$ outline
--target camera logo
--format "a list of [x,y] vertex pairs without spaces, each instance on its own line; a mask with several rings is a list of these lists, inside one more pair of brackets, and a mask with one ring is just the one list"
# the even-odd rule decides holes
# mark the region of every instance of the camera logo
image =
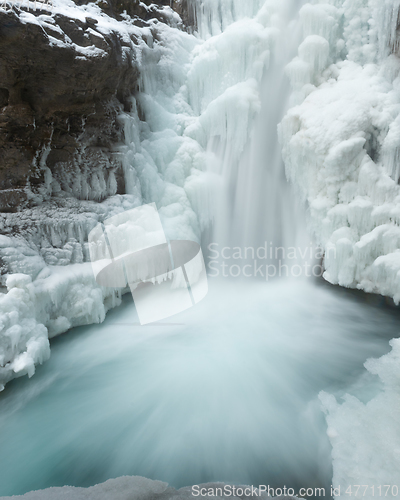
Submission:
[[199,244],[193,241],[181,240],[167,241],[156,206],[152,203],[122,213],[105,220],[103,224],[99,224],[89,233],[89,249],[92,266],[96,281],[100,286],[122,288],[129,286],[134,300],[140,323],[144,325],[170,317],[193,306],[202,300],[208,294],[208,283],[203,255]]

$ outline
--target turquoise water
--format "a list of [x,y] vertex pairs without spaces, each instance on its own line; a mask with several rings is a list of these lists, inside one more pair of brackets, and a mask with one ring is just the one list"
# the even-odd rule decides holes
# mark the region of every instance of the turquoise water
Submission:
[[0,495],[20,494],[30,490],[62,485],[89,486],[113,477],[129,474],[164,480],[176,487],[215,480],[292,487],[326,485],[331,483],[330,447],[318,399],[319,390],[326,390],[339,395],[349,389],[367,401],[379,388],[379,383],[363,369],[363,363],[370,356],[377,357],[389,351],[388,340],[399,335],[400,324],[397,312],[372,306],[327,288],[304,282],[282,281],[271,283],[228,281],[210,281],[210,294],[197,306],[160,324],[144,327],[139,325],[131,297],[127,294],[121,307],[109,313],[104,324],[78,328],[52,341],[52,358],[30,379],[24,378],[11,382],[0,396]]

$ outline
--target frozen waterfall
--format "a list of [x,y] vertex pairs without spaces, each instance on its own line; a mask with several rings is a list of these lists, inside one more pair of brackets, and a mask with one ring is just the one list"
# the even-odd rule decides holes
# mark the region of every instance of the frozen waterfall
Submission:
[[[285,68],[294,56],[300,42],[301,30],[297,14],[302,2],[291,0],[277,2],[249,1],[191,2],[198,28],[197,38],[164,27],[160,31],[161,44],[153,41],[150,34],[141,51],[142,73],[140,92],[135,101],[132,114],[123,116],[126,131],[125,168],[130,193],[141,193],[142,202],[156,202],[171,238],[193,238],[220,246],[260,248],[268,245],[275,256],[276,249],[309,248],[311,239],[306,232],[304,211],[286,179],[277,130],[280,122],[289,104],[291,89]],[[146,121],[138,120],[137,109]]]
[[[0,495],[20,494],[32,489],[63,485],[88,486],[122,475],[139,475],[181,486],[213,481],[294,488],[324,488],[329,499],[331,485],[353,480],[394,483],[399,467],[398,423],[387,408],[398,399],[395,370],[400,345],[394,340],[391,354],[388,340],[398,335],[398,313],[369,304],[362,298],[311,280],[269,280],[264,267],[264,282],[253,273],[246,279],[210,279],[210,292],[203,302],[168,322],[141,328],[130,295],[105,318],[106,308],[121,302],[120,289],[106,292],[98,287],[85,264],[78,261],[73,267],[54,268],[34,283],[19,274],[9,281],[8,303],[18,311],[7,319],[7,354],[11,359],[20,345],[30,347],[17,358],[22,373],[34,374],[35,364],[49,356],[45,324],[57,334],[67,330],[78,316],[82,324],[106,320],[100,325],[83,326],[52,341],[52,358],[30,379],[13,380],[0,395],[0,448],[7,461],[0,469]],[[384,99],[381,88],[389,88],[386,77],[397,78],[390,55],[380,75],[375,58],[394,41],[394,15],[383,16],[377,0],[328,1],[303,4],[300,0],[189,0],[198,27],[193,34],[163,23],[135,29],[140,77],[138,92],[131,99],[131,110],[120,115],[126,135],[121,148],[127,195],[109,199],[101,208],[110,216],[146,203],[156,202],[167,238],[195,240],[218,255],[243,270],[256,258],[277,266],[277,253],[261,258],[253,248],[310,248],[303,207],[297,203],[297,193],[286,179],[280,151],[282,142],[287,173],[307,202],[312,225],[320,242],[339,249],[343,283],[351,274],[353,244],[365,262],[382,245],[391,252],[397,244],[396,230],[385,227],[356,247],[356,234],[347,224],[369,225],[373,204],[352,197],[356,190],[355,173],[363,164],[360,190],[367,191],[376,178],[375,200],[383,200],[386,188],[395,201],[396,189],[373,162],[363,156],[374,147],[373,129],[362,131],[368,111],[376,103],[375,127],[386,123],[385,102],[399,108],[394,94]],[[397,122],[393,122],[384,149],[395,158]],[[397,214],[391,204],[373,212],[376,220]],[[23,337],[16,317],[31,329],[34,340]],[[369,31],[368,18],[375,8],[380,21]],[[386,22],[390,22],[386,43],[377,41]],[[349,22],[356,9],[361,11],[357,27]],[[371,36],[375,54],[361,42]],[[293,263],[311,258],[295,252]],[[350,140],[350,124],[360,127]],[[383,424],[376,429],[375,422],[384,412]],[[355,121],[350,110],[363,109]],[[334,113],[337,102],[341,102],[340,117]],[[387,0],[385,4],[396,7],[398,0]],[[343,163],[353,166],[350,173],[343,169]],[[366,363],[367,357],[387,357]],[[32,319],[36,307],[41,318]],[[343,406],[334,400],[345,396]]]
[[[265,63],[258,85],[258,109],[253,121],[249,120],[246,131],[242,135],[242,130],[235,125],[242,120],[241,109],[232,102],[232,108],[236,108],[237,116],[230,115],[233,132],[225,136],[213,134],[208,140],[208,151],[215,155],[209,169],[215,176],[214,180],[219,188],[215,189],[215,199],[214,212],[215,227],[213,239],[223,246],[258,249],[267,244],[274,251],[269,260],[274,264],[278,259],[275,249],[302,248],[310,244],[310,238],[307,234],[304,211],[297,199],[293,189],[286,180],[278,134],[278,125],[287,109],[291,93],[291,88],[285,69],[296,53],[300,41],[301,29],[297,16],[302,1],[281,1],[275,14],[279,20],[274,27],[276,32],[265,59]],[[255,62],[250,56],[245,59],[247,66],[253,69]],[[243,89],[239,88],[237,98],[243,98]],[[247,137],[247,142],[243,142],[243,137]],[[279,255],[285,261],[285,256]]]

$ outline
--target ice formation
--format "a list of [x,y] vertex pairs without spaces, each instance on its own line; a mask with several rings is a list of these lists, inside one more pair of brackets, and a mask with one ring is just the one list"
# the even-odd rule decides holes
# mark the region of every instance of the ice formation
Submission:
[[[66,486],[62,487],[54,487],[43,490],[33,491],[20,496],[2,497],[5,500],[17,499],[34,500],[110,500],[149,500],[161,497],[165,500],[193,500],[201,492],[206,492],[210,497],[228,498],[232,500],[240,500],[244,498],[261,498],[265,500],[268,498],[268,494],[256,488],[252,488],[248,486],[238,486],[221,483],[209,483],[198,485],[197,484],[193,494],[191,486],[181,488],[177,490],[171,487],[165,482],[153,480],[138,476],[125,476],[114,479],[111,479],[103,483],[87,488],[79,488]],[[285,496],[280,498],[289,500],[294,497]]]
[[4,384],[13,377],[27,374],[31,377],[35,371],[35,364],[41,363],[50,357],[49,343],[46,328],[36,320],[35,313],[36,302],[30,277],[22,274],[14,274],[9,277],[7,282],[8,292],[0,303],[2,330],[0,338],[0,378],[1,382],[0,389],[4,389]]
[[[400,75],[399,44],[397,32],[400,3],[396,0],[332,1],[304,5],[300,13],[305,34],[297,56],[286,68],[293,85],[292,107],[280,125],[280,135],[288,178],[296,185],[309,205],[311,225],[318,241],[331,257],[325,259],[325,278],[332,283],[393,297],[396,303],[400,303],[399,154],[398,150],[400,105],[399,95]],[[378,360],[370,360],[365,364],[370,376],[364,378],[363,386],[368,402],[348,394],[340,405],[333,396],[322,394],[321,399],[328,416],[329,435],[333,448],[334,487],[341,488],[341,496],[352,486],[366,484],[372,488],[360,493],[371,499],[379,494],[379,485],[391,485],[382,495],[395,497],[399,478],[399,400],[398,396],[399,364],[399,343],[394,339],[392,353]],[[379,390],[371,374],[379,375],[384,390]]]
[[[106,311],[120,304],[123,289],[101,288],[96,283],[88,257],[87,233],[106,215],[118,213],[135,205],[134,200],[128,196],[118,196],[100,204],[86,202],[77,210],[77,201],[73,201],[61,211],[43,206],[22,213],[23,217],[29,217],[37,223],[36,232],[23,238],[12,234],[0,236],[0,245],[3,260],[13,272],[8,275],[6,283],[8,294],[0,293],[0,319],[2,326],[0,333],[0,390],[10,379],[27,374],[31,377],[35,371],[35,364],[41,363],[49,357],[50,353],[48,339],[65,332],[72,327],[85,324],[98,323],[104,320]],[[21,214],[20,213],[6,215],[15,222],[15,226],[22,225]],[[53,217],[59,218],[59,223],[54,224]]]
[[[244,151],[261,104],[260,89],[263,72],[268,66],[289,2],[253,0],[249,3],[236,0],[213,2],[189,2],[197,20],[200,33],[190,34],[177,28],[179,16],[166,7],[170,25],[150,21],[150,27],[139,28],[127,18],[122,23],[110,18],[94,5],[78,6],[71,0],[64,2],[54,0],[53,12],[84,21],[88,15],[97,21],[96,30],[101,34],[115,29],[128,41],[132,35],[137,39],[136,57],[140,72],[139,92],[132,99],[132,111],[119,116],[125,128],[125,143],[117,152],[122,155],[127,195],[115,197],[115,178],[105,178],[101,171],[94,171],[90,187],[77,177],[75,184],[80,195],[90,188],[93,201],[108,196],[104,203],[80,202],[61,196],[57,210],[45,202],[40,207],[7,216],[7,227],[12,229],[0,240],[3,258],[13,273],[24,273],[34,280],[31,287],[36,303],[33,318],[50,337],[63,332],[72,326],[102,321],[108,308],[118,304],[123,290],[98,288],[88,268],[87,235],[95,225],[106,218],[144,203],[156,202],[168,238],[199,241],[202,231],[208,226],[213,210],[209,186],[226,166],[220,164],[211,143],[219,142],[219,150],[229,150],[229,159],[235,161]],[[7,378],[0,378],[1,385],[18,374],[11,369],[12,358],[26,351],[21,332],[21,341],[13,352],[7,348]],[[47,16],[36,16],[28,12],[21,12],[21,20],[26,23],[41,23],[43,29],[58,29]],[[35,231],[25,231],[24,238],[16,237],[14,229],[23,230],[26,218],[37,221]],[[61,188],[47,175],[48,188],[61,193]],[[78,57],[85,57],[85,51],[92,48],[75,48]],[[69,43],[68,39],[59,35],[55,43]],[[34,358],[39,361],[49,355],[43,350],[43,356]],[[1,295],[0,302],[8,299]]]
[[325,393],[321,393],[320,398],[327,414],[328,434],[333,447],[333,463],[334,469],[333,484],[335,488],[339,488],[342,496],[352,488],[355,495],[355,485],[368,485],[368,489],[364,492],[364,488],[360,491],[367,500],[375,498],[381,490],[383,496],[394,498],[398,497],[400,461],[400,397],[398,389],[400,382],[400,340],[391,340],[392,352],[379,359],[371,359],[364,363],[370,375],[378,375],[384,389],[376,396],[369,401],[365,403],[353,395],[346,394],[343,404],[339,405],[334,397]]
[[[142,477],[136,476],[130,477],[127,476],[116,479],[111,479],[101,484],[87,488],[78,488],[66,486],[59,488],[55,487],[45,490],[33,491],[21,496],[3,497],[4,499],[19,498],[29,500],[57,500],[61,499],[68,500],[102,500],[110,499],[111,494],[113,500],[130,500],[134,498],[137,500],[145,500],[166,493],[168,489],[168,485],[160,481],[153,481]],[[169,488],[171,495],[177,491]],[[181,496],[182,500],[189,497]]]
[[[64,199],[56,215],[45,203],[38,210],[7,215],[17,229],[23,227],[26,216],[38,220],[37,231],[23,239],[10,232],[0,239],[2,254],[14,274],[7,281],[8,293],[0,296],[0,390],[12,377],[34,373],[34,366],[49,357],[48,338],[66,331],[73,326],[103,321],[107,309],[119,304],[123,289],[101,289],[96,285],[87,256],[87,234],[100,220],[145,203],[156,202],[168,237],[198,241],[213,212],[209,185],[244,153],[262,103],[260,90],[263,74],[275,55],[276,43],[292,4],[289,0],[189,0],[198,24],[198,35],[176,29],[179,19],[169,8],[170,26],[154,22],[151,27],[139,28],[127,19],[121,23],[104,15],[96,5],[78,6],[71,0],[53,0],[55,11],[83,21],[88,15],[97,20],[97,31],[118,30],[128,41],[132,35],[138,39],[136,53],[141,76],[139,93],[132,100],[132,111],[120,116],[125,128],[125,143],[118,152],[123,158],[127,195],[114,197],[116,179],[94,172],[89,186],[77,177],[75,189],[84,195],[90,188],[94,200],[109,196],[103,204],[84,202],[75,207],[73,200]],[[279,129],[288,176],[309,205],[310,223],[317,240],[327,251],[325,279],[333,283],[388,295],[400,303],[400,190],[399,186],[400,76],[397,30],[399,0],[322,0],[304,4],[299,12],[304,34],[297,55],[285,69],[293,85],[292,104]],[[380,405],[399,404],[395,392],[397,343],[391,355],[366,365],[369,370],[380,375],[387,389],[366,405],[349,397],[341,407],[324,395],[334,452],[335,482],[392,480],[394,469],[381,465],[391,476],[382,476],[366,462],[357,471],[349,461],[344,437],[355,431],[345,420],[360,417],[366,425],[353,435],[353,461],[364,454],[365,430],[374,426]],[[44,29],[58,30],[47,16],[20,13],[24,23],[41,23]],[[383,464],[384,448],[377,444],[369,453],[377,453],[376,464]],[[94,46],[75,48],[78,58],[93,54]],[[388,423],[385,432],[395,427],[389,412],[381,420]],[[48,188],[60,189],[48,175]],[[59,35],[52,44],[70,43]],[[63,213],[58,225],[49,221]]]
[[398,144],[400,101],[398,96],[400,64],[396,34],[399,5],[397,1],[370,1],[330,1],[304,5],[300,13],[305,38],[298,50],[298,56],[286,67],[294,88],[293,102],[297,104],[289,110],[279,128],[288,177],[299,189],[309,205],[311,224],[317,239],[331,257],[325,259],[325,278],[332,283],[361,289],[393,297],[397,304],[400,300],[400,235],[398,206],[400,201]]

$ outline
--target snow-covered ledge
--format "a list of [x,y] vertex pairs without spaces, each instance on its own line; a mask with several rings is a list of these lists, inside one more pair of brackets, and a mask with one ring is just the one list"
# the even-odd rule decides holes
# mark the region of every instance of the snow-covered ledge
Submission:
[[5,384],[12,379],[24,375],[33,376],[35,372],[35,365],[41,364],[50,357],[49,339],[66,331],[74,326],[103,322],[107,311],[121,303],[121,290],[101,287],[95,281],[90,262],[66,266],[47,267],[45,276],[32,282],[31,276],[23,274],[11,274],[7,280],[7,294],[0,295],[0,321],[2,327],[0,333],[0,391],[4,389]]

